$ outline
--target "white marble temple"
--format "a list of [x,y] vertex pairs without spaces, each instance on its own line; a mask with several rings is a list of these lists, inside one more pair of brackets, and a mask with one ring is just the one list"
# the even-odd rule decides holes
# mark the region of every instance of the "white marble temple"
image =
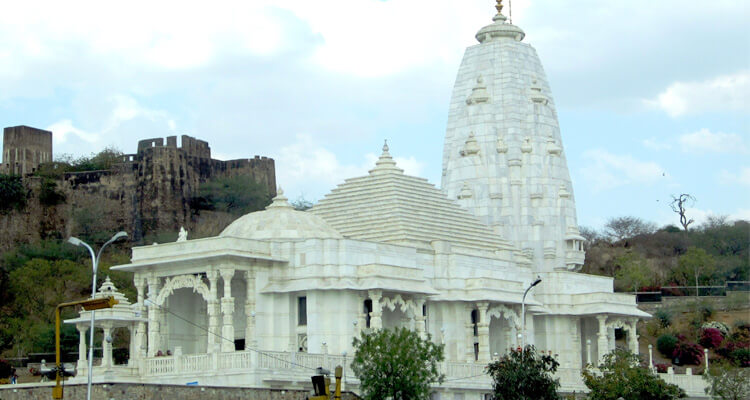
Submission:
[[[138,296],[131,309],[134,326],[129,364],[122,366],[107,365],[105,378],[139,382],[296,388],[308,386],[314,367],[347,364],[353,352],[352,339],[365,331],[403,326],[445,345],[447,359],[440,367],[449,380],[435,390],[437,398],[480,399],[492,389],[488,377],[482,375],[485,364],[525,342],[558,356],[563,390],[583,390],[579,372],[586,363],[595,362],[614,347],[614,329],[626,330],[628,348],[637,352],[636,321],[649,315],[637,309],[634,296],[613,293],[613,279],[576,273],[583,261],[582,239],[577,231],[574,199],[552,97],[542,66],[533,48],[522,41],[524,33],[498,13],[493,23],[477,32],[478,45],[468,48],[457,76],[446,135],[442,190],[418,177],[405,175],[393,160],[386,145],[373,169],[365,176],[348,179],[307,212],[293,210],[281,191],[266,210],[239,217],[218,236],[134,248],[131,262],[112,269],[133,273]],[[521,304],[525,290],[538,276],[543,280],[525,299],[525,322]],[[349,389],[356,390],[358,382],[350,373],[345,381]],[[85,324],[85,317],[70,322]]]

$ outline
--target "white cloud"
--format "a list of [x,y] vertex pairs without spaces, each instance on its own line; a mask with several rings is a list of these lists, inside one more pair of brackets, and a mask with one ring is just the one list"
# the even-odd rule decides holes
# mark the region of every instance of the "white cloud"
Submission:
[[663,142],[655,138],[647,138],[642,141],[643,146],[649,149],[657,151],[668,150],[672,148],[671,143]]
[[742,136],[732,133],[729,134],[720,132],[714,133],[705,128],[696,132],[680,136],[678,140],[683,151],[694,153],[705,153],[709,152],[722,153],[737,153],[742,154],[748,151]]
[[731,171],[724,170],[720,171],[718,177],[718,181],[723,184],[730,185],[735,185],[737,184],[750,187],[750,167],[743,167],[738,170],[729,172]]
[[708,218],[713,216],[716,217],[722,215],[727,215],[729,221],[745,220],[750,221],[750,209],[740,209],[728,214],[717,213],[710,209],[706,210],[695,208],[686,208],[686,215],[695,221],[690,225],[690,230],[706,222]]
[[589,165],[581,171],[581,175],[586,179],[592,183],[595,190],[604,190],[630,184],[652,184],[658,181],[669,177],[661,166],[656,162],[638,160],[629,155],[620,155],[614,154],[602,149],[594,149],[584,152],[584,158],[590,161]]
[[74,126],[71,120],[66,119],[55,122],[44,129],[53,132],[53,143],[56,145],[66,142],[71,134],[76,136],[82,140],[89,143],[95,143],[99,141],[99,136],[95,134],[87,132]]
[[341,183],[347,178],[366,175],[370,162],[366,162],[360,165],[342,165],[334,153],[320,145],[310,135],[298,134],[295,142],[281,148],[280,152],[275,158],[278,184],[288,193],[305,193],[316,198],[326,193],[336,185]]
[[[341,162],[335,154],[316,141],[312,136],[305,134],[298,134],[294,142],[281,148],[279,154],[274,157],[276,162],[277,181],[291,199],[301,194],[309,200],[314,200],[322,197],[339,184],[343,183],[346,179],[367,175],[369,170],[373,169],[379,156],[373,153],[363,154],[361,164],[346,164]],[[419,176],[425,165],[414,157],[393,157],[399,168],[403,169],[405,174]]]
[[654,99],[643,100],[646,105],[663,110],[672,117],[679,117],[685,115],[693,115],[708,112],[737,111],[750,112],[750,102],[748,102],[748,93],[750,93],[750,71],[743,71],[728,75],[723,75],[706,81],[674,82]]

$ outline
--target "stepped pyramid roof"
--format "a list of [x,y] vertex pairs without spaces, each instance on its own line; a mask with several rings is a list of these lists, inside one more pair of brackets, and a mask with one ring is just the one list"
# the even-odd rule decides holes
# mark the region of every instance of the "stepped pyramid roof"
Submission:
[[431,241],[446,241],[459,246],[490,251],[513,249],[508,242],[502,239],[490,228],[453,201],[448,199],[443,192],[423,178],[405,175],[392,158],[386,143],[375,168],[369,171],[369,175],[349,179],[334,189],[312,208],[311,212],[321,217],[346,238],[396,244],[409,244],[424,248],[429,247]]

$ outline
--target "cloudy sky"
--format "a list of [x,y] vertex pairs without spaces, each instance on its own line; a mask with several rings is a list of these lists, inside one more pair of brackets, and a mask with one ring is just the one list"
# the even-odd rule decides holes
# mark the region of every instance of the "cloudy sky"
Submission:
[[[0,18],[0,121],[3,126],[29,125],[54,131],[54,152],[84,156],[110,145],[132,154],[139,139],[186,134],[208,140],[215,158],[226,159],[267,155],[276,159],[278,181],[290,198],[317,200],[345,178],[364,174],[373,164],[386,138],[400,166],[439,185],[443,140],[451,88],[465,47],[475,44],[474,34],[494,15],[493,0],[361,0],[193,2],[184,0],[151,2],[13,2],[4,5]],[[635,215],[661,224],[678,222],[668,206],[671,194],[690,193],[698,200],[691,211],[698,221],[710,213],[750,219],[750,102],[750,35],[747,2],[716,0],[606,1],[514,0],[513,21],[527,32],[526,41],[537,49],[552,86],[582,225],[599,226],[612,216]]]

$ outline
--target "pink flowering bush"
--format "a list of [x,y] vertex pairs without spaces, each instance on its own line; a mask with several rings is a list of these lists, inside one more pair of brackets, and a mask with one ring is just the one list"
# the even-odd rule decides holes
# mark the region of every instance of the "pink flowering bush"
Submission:
[[699,365],[703,359],[703,347],[698,344],[681,341],[676,345],[672,357],[680,363],[678,365]]
[[701,336],[699,340],[700,345],[706,348],[718,348],[721,344],[724,339],[724,337],[719,329],[715,328],[705,328],[701,330]]

